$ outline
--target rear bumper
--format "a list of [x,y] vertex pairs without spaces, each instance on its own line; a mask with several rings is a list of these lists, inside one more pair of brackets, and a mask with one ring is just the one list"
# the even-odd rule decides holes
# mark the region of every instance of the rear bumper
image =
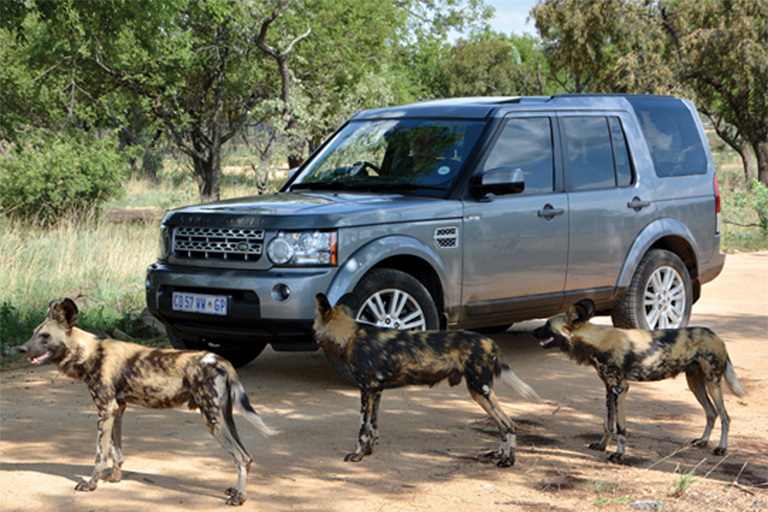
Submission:
[[705,264],[700,266],[699,273],[700,271],[699,279],[701,284],[704,284],[713,280],[722,272],[725,264],[726,255],[722,253],[717,252],[714,258]]

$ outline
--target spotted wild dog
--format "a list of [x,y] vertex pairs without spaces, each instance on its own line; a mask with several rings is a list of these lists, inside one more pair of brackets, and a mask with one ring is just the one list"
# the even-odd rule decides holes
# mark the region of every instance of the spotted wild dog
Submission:
[[609,456],[610,461],[619,461],[623,455],[626,441],[625,401],[630,381],[656,381],[671,378],[685,371],[688,386],[704,409],[706,416],[706,427],[702,437],[690,442],[695,446],[706,447],[716,419],[720,415],[721,425],[721,441],[714,451],[717,456],[726,453],[730,419],[724,405],[721,381],[724,376],[729,388],[738,396],[744,396],[724,343],[716,334],[705,328],[689,328],[649,331],[615,328],[593,324],[589,321],[595,313],[595,303],[589,298],[578,302],[567,311],[551,318],[543,325],[532,332],[543,348],[558,347],[577,363],[592,365],[606,386],[606,413],[603,439],[588,446],[595,450],[604,451],[614,432],[615,423],[617,437],[617,451]]
[[378,436],[377,421],[380,401],[383,390],[409,385],[434,385],[446,379],[451,386],[458,385],[464,377],[471,396],[495,421],[500,431],[501,441],[498,450],[487,455],[501,459],[497,464],[500,468],[512,466],[515,461],[516,425],[499,406],[493,390],[494,378],[499,378],[507,385],[528,399],[540,400],[535,391],[516,376],[502,360],[499,348],[493,341],[476,333],[457,331],[404,331],[385,329],[357,322],[350,314],[346,302],[357,300],[349,294],[341,298],[336,307],[332,307],[324,294],[317,294],[318,310],[314,325],[315,339],[330,357],[348,365],[361,390],[361,408],[362,416],[358,442],[354,451],[346,456],[344,460],[356,462],[371,453]]
[[229,505],[240,505],[246,501],[245,488],[247,473],[253,460],[239,438],[232,414],[233,405],[265,436],[273,433],[251,406],[245,391],[230,363],[213,353],[167,349],[153,349],[134,344],[96,336],[77,328],[78,310],[74,302],[68,298],[61,301],[55,300],[50,303],[47,319],[36,328],[31,338],[18,348],[35,366],[46,362],[55,363],[64,375],[85,382],[99,413],[96,462],[91,478],[76,485],[77,491],[93,491],[107,468],[110,453],[113,461],[112,470],[104,475],[105,482],[120,482],[123,459],[121,440],[122,416],[128,403],[155,409],[176,407],[186,403],[190,409],[200,409],[206,428],[235,459],[238,475],[237,486],[226,490]]

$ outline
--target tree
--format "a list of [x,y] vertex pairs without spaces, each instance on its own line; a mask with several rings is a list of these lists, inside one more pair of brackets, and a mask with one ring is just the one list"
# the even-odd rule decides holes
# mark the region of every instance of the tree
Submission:
[[678,63],[680,80],[694,91],[702,105],[701,110],[711,118],[719,136],[741,154],[747,180],[752,179],[751,160],[747,147],[751,147],[757,159],[758,178],[764,185],[768,185],[768,0],[739,0],[699,2],[687,0],[679,3],[660,3],[658,16],[668,35],[669,44]]
[[474,31],[468,40],[460,39],[445,50],[439,62],[439,72],[435,74],[433,90],[436,97],[483,96],[545,95],[562,91],[545,71],[546,61],[537,39],[529,35],[518,36],[513,34],[508,36],[486,29]]
[[[382,72],[392,83],[383,97],[405,97],[421,85],[410,85],[413,75],[403,55],[419,53],[418,42],[426,37],[443,38],[449,27],[460,27],[486,12],[480,0],[406,0],[378,3],[361,0],[203,0],[170,0],[162,2],[8,0],[7,22],[3,21],[3,41],[13,33],[27,36],[26,42],[2,47],[3,57],[20,58],[24,65],[9,68],[10,94],[18,114],[7,126],[24,125],[24,99],[52,95],[69,121],[87,129],[109,123],[120,127],[124,141],[150,139],[132,137],[131,127],[148,112],[174,144],[191,158],[202,201],[220,197],[221,147],[254,118],[288,145],[289,160],[301,156],[309,136],[314,141],[330,132],[329,119],[337,120],[360,106],[360,101],[348,101],[348,94],[368,95],[383,84],[378,77]],[[375,78],[376,87],[360,87],[360,80]],[[32,94],[22,94],[24,81],[34,86]],[[37,100],[35,106],[51,103]],[[266,158],[272,153],[267,144]]]
[[764,0],[623,0],[619,2],[608,0],[542,0],[531,12],[544,41],[548,60],[555,69],[567,70],[574,78],[576,92],[619,92],[664,93],[692,97],[701,113],[710,117],[719,135],[742,155],[746,175],[750,176],[749,146],[756,155],[759,181],[768,184],[768,3]]

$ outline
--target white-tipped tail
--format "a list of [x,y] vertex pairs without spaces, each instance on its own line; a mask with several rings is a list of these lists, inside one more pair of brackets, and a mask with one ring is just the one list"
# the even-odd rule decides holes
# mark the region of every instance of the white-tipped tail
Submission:
[[501,380],[505,385],[519,393],[522,396],[532,401],[541,401],[540,396],[527,384],[523,381],[509,368],[505,368],[501,374]]
[[742,397],[746,395],[738,380],[736,375],[735,370],[729,358],[726,363],[726,366],[724,374],[726,382],[730,390],[735,394],[740,397]]
[[234,381],[231,386],[231,398],[237,409],[262,435],[267,436],[278,434],[279,432],[267,426],[262,419],[256,412],[251,405],[246,394],[245,390],[240,382]]

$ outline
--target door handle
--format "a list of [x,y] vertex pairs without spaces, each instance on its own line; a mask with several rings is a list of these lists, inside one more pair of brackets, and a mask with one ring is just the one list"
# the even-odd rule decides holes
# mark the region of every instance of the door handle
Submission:
[[638,211],[643,208],[649,207],[652,203],[649,201],[643,201],[638,197],[634,197],[627,205],[628,208]]
[[556,216],[564,215],[566,209],[560,208],[555,209],[552,205],[548,204],[542,209],[537,212],[538,217],[545,218],[548,220]]

